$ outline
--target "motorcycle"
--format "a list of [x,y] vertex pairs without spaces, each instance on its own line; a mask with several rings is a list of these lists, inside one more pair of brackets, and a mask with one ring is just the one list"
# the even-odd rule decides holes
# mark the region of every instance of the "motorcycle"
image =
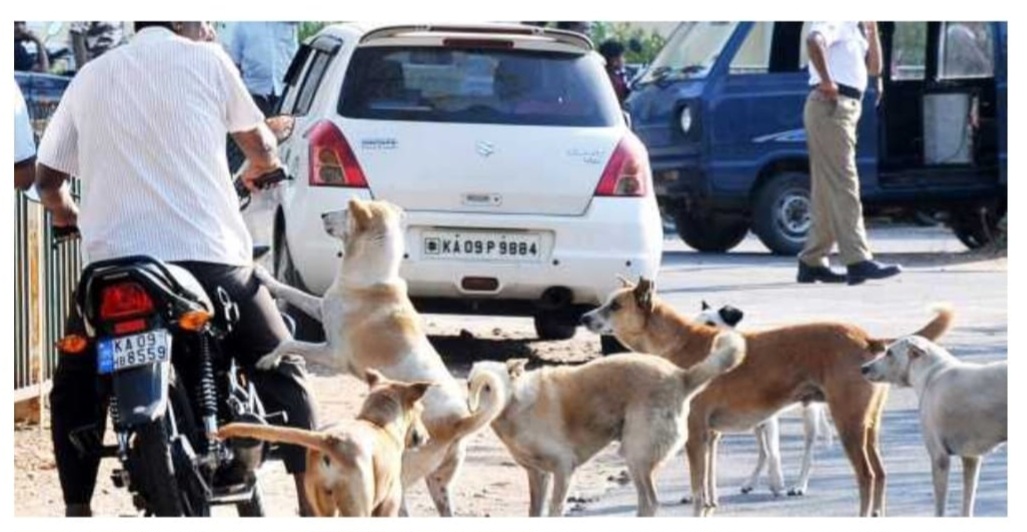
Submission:
[[[234,504],[240,516],[264,516],[264,506],[256,473],[272,449],[266,443],[253,440],[220,441],[215,437],[219,426],[233,422],[263,423],[285,414],[266,412],[253,384],[220,343],[239,319],[237,306],[223,289],[209,295],[187,270],[147,256],[132,256],[90,263],[82,272],[75,299],[86,326],[86,337],[65,336],[62,349],[84,351],[87,344],[95,345],[99,387],[110,398],[109,411],[117,443],[106,447],[93,425],[73,430],[70,437],[79,452],[117,458],[121,466],[111,475],[114,485],[132,492],[135,506],[149,516],[208,516],[212,505]],[[282,169],[256,179],[259,187],[267,187],[287,178]],[[55,229],[59,239],[73,238],[77,228]],[[242,203],[248,202],[249,192],[237,179],[236,188]],[[268,251],[254,248],[255,254]]]

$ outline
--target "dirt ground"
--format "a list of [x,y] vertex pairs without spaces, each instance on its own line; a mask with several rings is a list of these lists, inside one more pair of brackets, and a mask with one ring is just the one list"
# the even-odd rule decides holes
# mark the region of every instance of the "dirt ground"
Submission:
[[[530,368],[542,364],[581,363],[599,355],[598,337],[579,330],[577,337],[567,341],[545,342],[535,340],[530,320],[489,318],[485,319],[427,316],[430,337],[456,378],[464,378],[474,360],[526,357],[533,360]],[[455,483],[454,497],[456,513],[461,516],[526,516],[528,507],[527,475],[511,459],[506,449],[489,428],[470,439],[467,460]],[[49,432],[49,410],[43,413],[43,426],[17,427],[14,434],[15,516],[60,516],[64,512]],[[351,376],[334,375],[324,368],[312,367],[312,377],[322,420],[353,418],[366,393],[366,385]],[[628,482],[626,472],[613,444],[578,470],[567,507],[570,514],[579,505],[600,495],[611,485]],[[268,516],[297,516],[293,483],[280,462],[271,462],[264,467],[261,478]],[[113,486],[109,477],[118,462],[109,458],[102,463],[93,504],[94,514],[105,516],[137,516],[128,493]],[[434,516],[437,512],[421,483],[408,493],[408,505],[412,516]],[[214,508],[214,515],[235,516],[234,507]]]

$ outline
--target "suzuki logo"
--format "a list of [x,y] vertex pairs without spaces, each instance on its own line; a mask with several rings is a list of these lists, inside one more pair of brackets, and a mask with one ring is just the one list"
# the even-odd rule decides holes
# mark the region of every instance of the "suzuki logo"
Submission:
[[494,153],[495,149],[494,145],[492,143],[484,141],[479,141],[476,145],[476,149],[477,153],[483,157],[488,157]]

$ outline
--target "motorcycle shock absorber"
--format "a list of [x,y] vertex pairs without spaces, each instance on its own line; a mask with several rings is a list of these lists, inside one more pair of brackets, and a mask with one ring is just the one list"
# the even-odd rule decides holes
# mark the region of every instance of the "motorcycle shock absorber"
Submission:
[[220,446],[216,434],[218,429],[217,418],[217,395],[214,377],[210,339],[207,334],[200,334],[198,359],[200,367],[197,391],[199,408],[202,416],[203,427],[207,442],[207,451],[209,455],[215,455]]

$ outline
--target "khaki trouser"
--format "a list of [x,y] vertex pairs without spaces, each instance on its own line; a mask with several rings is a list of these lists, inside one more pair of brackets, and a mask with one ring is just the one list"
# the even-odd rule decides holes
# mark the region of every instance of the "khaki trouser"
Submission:
[[842,262],[847,265],[873,258],[867,242],[863,219],[858,176],[855,160],[857,126],[861,113],[861,101],[840,95],[835,103],[814,89],[807,98],[804,111],[804,123],[807,135],[811,169],[811,225],[805,246],[798,258],[810,266],[828,266],[827,258],[837,241]]

